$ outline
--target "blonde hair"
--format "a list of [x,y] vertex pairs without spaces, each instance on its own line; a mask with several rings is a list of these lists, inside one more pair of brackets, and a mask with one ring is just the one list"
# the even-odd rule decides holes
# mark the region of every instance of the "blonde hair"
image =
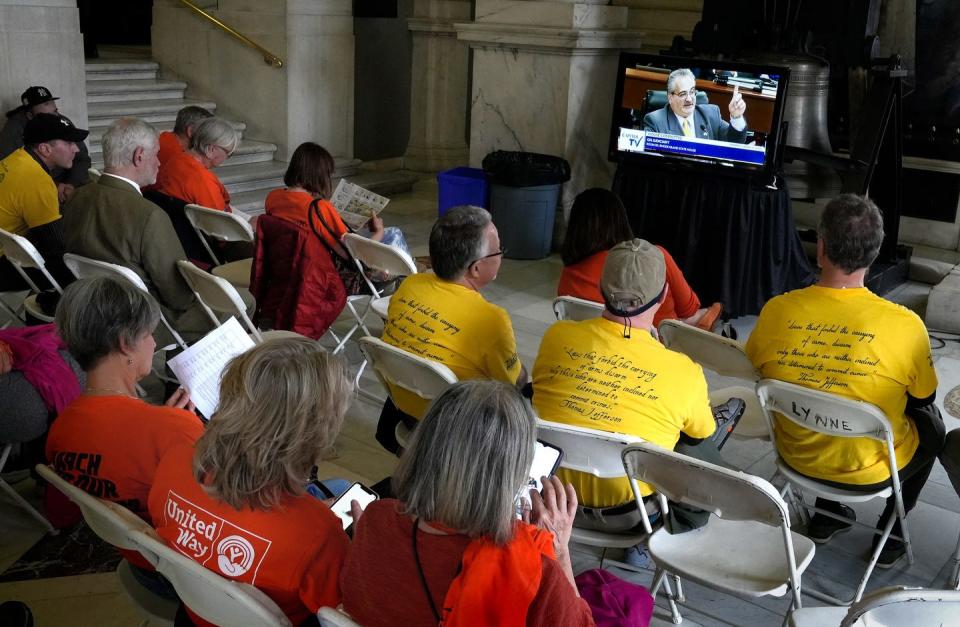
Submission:
[[527,479],[532,461],[536,431],[536,419],[516,388],[499,381],[475,379],[456,383],[436,398],[419,424],[395,471],[392,482],[395,495],[402,501],[405,514],[428,521],[434,521],[462,532],[472,538],[486,537],[501,545],[512,539],[514,532],[516,495]]
[[280,503],[285,497],[302,495],[310,470],[323,450],[331,445],[339,432],[349,401],[352,386],[344,364],[314,341],[306,338],[280,338],[266,341],[230,361],[222,379],[220,404],[197,443],[193,461],[194,476],[210,495],[238,509],[248,506],[265,511]]

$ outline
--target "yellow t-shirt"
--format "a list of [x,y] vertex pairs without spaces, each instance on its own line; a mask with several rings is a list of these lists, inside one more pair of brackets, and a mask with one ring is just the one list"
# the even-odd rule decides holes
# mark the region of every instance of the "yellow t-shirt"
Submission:
[[[583,321],[560,321],[551,326],[544,335],[532,373],[534,393],[533,404],[541,418],[545,420],[630,435],[672,450],[682,432],[694,438],[703,438],[712,434],[716,427],[709,401],[706,381],[701,368],[686,356],[665,348],[647,332],[635,328],[629,339],[623,337],[624,325],[602,318]],[[603,479],[580,472],[561,470],[559,476],[574,485],[581,503],[589,507],[610,507],[634,500],[627,478]],[[641,483],[641,492],[645,496],[653,491],[648,485]]]
[[49,174],[23,147],[12,153],[0,162],[0,229],[22,236],[26,235],[30,229],[50,223],[60,218],[59,204],[56,185]]
[[[878,297],[865,288],[839,289],[812,286],[776,297],[765,305],[745,347],[747,354],[763,377],[780,380],[874,404],[886,414],[892,424],[898,469],[907,464],[917,449],[918,437],[915,425],[904,414],[908,394],[921,400],[935,394],[937,383],[926,328],[918,316],[906,308]],[[778,416],[775,425],[778,447],[784,460],[797,471],[810,477],[857,485],[879,483],[889,478],[886,448],[882,443],[864,438],[841,438],[813,432]]]
[[[391,299],[382,338],[385,342],[427,359],[447,365],[461,380],[485,378],[515,383],[521,371],[511,320],[505,310],[485,300],[479,292],[439,278],[432,273],[421,273],[405,278]],[[405,390],[391,388],[391,396],[400,410],[419,419],[425,413],[427,401]]]

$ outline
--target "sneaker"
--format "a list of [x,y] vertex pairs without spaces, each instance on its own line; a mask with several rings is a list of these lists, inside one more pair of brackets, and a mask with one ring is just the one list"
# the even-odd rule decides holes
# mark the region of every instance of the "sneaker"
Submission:
[[726,441],[733,431],[745,411],[746,406],[745,401],[739,398],[731,398],[724,403],[712,408],[713,415],[716,422],[716,427],[713,439],[718,449],[722,448]]
[[624,562],[636,568],[653,568],[653,562],[647,547],[641,544],[638,544],[626,549],[624,556]]
[[880,553],[876,566],[881,569],[889,569],[896,565],[902,558],[906,556],[906,548],[903,542],[896,540],[888,539]]
[[[837,534],[849,530],[852,526],[852,522],[844,522],[818,513],[812,517],[805,534],[809,539],[818,544],[823,544],[830,541]],[[856,520],[855,512],[849,507],[845,505],[840,505],[841,511],[839,514],[854,521]]]

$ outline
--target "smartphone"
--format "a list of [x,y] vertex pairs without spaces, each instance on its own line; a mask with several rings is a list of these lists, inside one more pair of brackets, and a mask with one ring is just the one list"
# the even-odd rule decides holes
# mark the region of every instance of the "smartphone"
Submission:
[[350,513],[351,503],[354,499],[359,502],[361,508],[365,508],[370,503],[379,499],[379,496],[373,491],[359,483],[355,483],[335,501],[330,509],[340,518],[345,531],[353,524],[354,520]]
[[563,457],[563,452],[560,448],[537,439],[533,459],[527,481],[521,488],[517,496],[518,515],[523,508],[523,501],[529,502],[529,492],[534,489],[538,491],[542,490],[542,484],[540,478],[544,476],[552,476],[556,471]]

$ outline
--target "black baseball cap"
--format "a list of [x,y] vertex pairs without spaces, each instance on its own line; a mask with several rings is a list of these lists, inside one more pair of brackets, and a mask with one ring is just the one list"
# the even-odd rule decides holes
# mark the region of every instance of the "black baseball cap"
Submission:
[[23,140],[25,145],[33,145],[54,140],[60,140],[76,142],[83,141],[90,131],[76,128],[68,118],[58,114],[39,113],[28,121],[23,133]]
[[58,100],[59,98],[53,96],[49,89],[42,86],[30,86],[21,96],[21,107],[28,108],[53,100]]

